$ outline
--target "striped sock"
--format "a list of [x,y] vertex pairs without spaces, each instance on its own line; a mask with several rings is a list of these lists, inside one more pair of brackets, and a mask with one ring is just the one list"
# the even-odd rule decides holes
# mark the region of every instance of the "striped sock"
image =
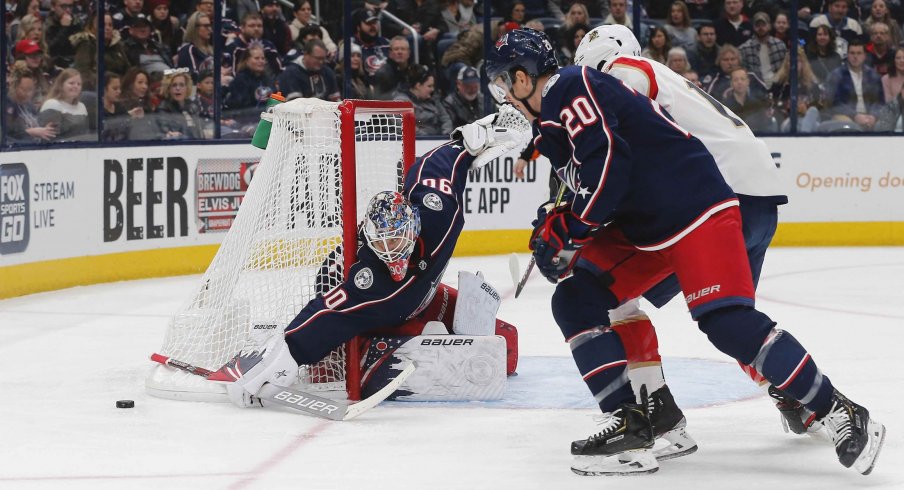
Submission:
[[827,414],[831,407],[832,384],[828,377],[823,375],[810,355],[796,339],[789,333],[780,329],[774,329],[767,337],[759,352],[751,365],[777,388],[789,394],[815,413],[819,418]]
[[635,398],[628,377],[626,356],[621,340],[615,332],[609,329],[592,328],[584,331],[568,339],[577,366],[584,380],[603,412],[611,412],[624,402],[633,402]]

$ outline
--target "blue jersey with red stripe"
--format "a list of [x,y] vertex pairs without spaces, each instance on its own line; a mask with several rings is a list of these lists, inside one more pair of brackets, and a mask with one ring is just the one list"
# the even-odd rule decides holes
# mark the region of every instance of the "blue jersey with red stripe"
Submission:
[[614,77],[586,67],[571,66],[560,70],[545,84],[542,101],[541,116],[534,124],[536,146],[541,153],[549,158],[555,171],[573,193],[570,199],[571,209],[582,222],[595,227],[611,222],[622,229],[626,237],[637,246],[656,246],[678,237],[696,222],[712,213],[713,209],[731,205],[735,195],[722,177],[711,154],[703,144],[672,121],[671,117],[655,102],[631,89]]
[[[367,245],[358,247],[357,262],[350,268],[345,281],[335,288],[309,302],[286,328],[286,341],[295,360],[300,364],[316,363],[333,349],[352,338],[369,330],[397,326],[421,312],[433,298],[464,225],[463,202],[469,168],[474,159],[457,140],[442,145],[419,158],[407,173],[403,192],[420,214],[421,232],[410,260],[408,272],[403,280],[397,282],[392,279],[386,266]],[[359,243],[364,243],[360,232]]]

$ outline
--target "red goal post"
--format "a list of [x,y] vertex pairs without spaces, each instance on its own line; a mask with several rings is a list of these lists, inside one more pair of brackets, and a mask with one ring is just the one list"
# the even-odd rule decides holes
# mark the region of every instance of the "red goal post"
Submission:
[[[343,132],[342,143],[343,165],[343,175],[357,175],[357,155],[355,131],[355,117],[374,111],[379,114],[389,110],[402,116],[402,177],[398,190],[404,185],[404,177],[416,158],[415,144],[416,122],[413,107],[410,102],[396,101],[376,101],[351,99],[340,102],[340,108]],[[361,362],[346,363],[346,379],[347,391],[351,400],[361,400]],[[356,177],[354,182],[343,178],[343,194],[352,197],[343,209],[344,223],[357,223],[357,206]],[[355,338],[346,345],[347,359],[361,359],[361,353],[359,349],[359,339]],[[357,227],[345,227],[343,243],[357,243]],[[355,253],[347,253],[344,258],[344,270],[348,271],[356,259]],[[367,206],[364,201],[361,206]]]

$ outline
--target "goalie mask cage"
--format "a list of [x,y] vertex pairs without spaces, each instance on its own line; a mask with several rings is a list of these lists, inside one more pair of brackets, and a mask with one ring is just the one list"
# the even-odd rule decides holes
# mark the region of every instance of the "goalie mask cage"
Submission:
[[[406,102],[348,100],[338,103],[309,99],[297,99],[275,107],[269,144],[258,166],[232,226],[188,303],[171,319],[160,354],[214,371],[238,353],[249,339],[283,330],[311,299],[336,287],[356,259],[357,228],[371,196],[382,190],[402,190],[404,172],[413,164],[415,156],[415,120],[412,106]],[[299,367],[299,383],[309,390],[344,390],[352,401],[360,398],[360,357],[357,338],[335,350],[316,365]],[[146,379],[148,393],[167,398],[202,401],[226,401],[223,386],[185,372],[157,364]]]

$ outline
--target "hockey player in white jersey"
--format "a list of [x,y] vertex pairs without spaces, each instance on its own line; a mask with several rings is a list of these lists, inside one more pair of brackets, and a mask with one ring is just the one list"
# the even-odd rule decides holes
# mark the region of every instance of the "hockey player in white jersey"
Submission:
[[[774,162],[766,145],[756,137],[742,119],[707,93],[663,64],[641,57],[641,47],[631,31],[622,25],[607,25],[595,28],[586,34],[576,51],[575,64],[594,68],[619,79],[632,89],[645,95],[667,110],[678,124],[702,141],[713,156],[724,179],[739,197],[744,233],[754,284],[758,282],[765,252],[776,230],[778,205],[787,203]],[[684,428],[686,423],[664,380],[654,327],[639,306],[639,299],[634,298],[609,313],[612,325],[624,342],[629,364],[629,376],[634,387],[646,386],[650,393],[651,417],[656,435],[670,444],[664,447],[660,442],[654,452],[659,460],[690,454],[696,450],[696,443]],[[768,388],[782,414],[785,428],[797,433],[816,430],[810,413],[798,402],[772,387],[750,365],[741,367],[759,385]],[[661,307],[681,291],[674,274],[643,295],[656,307]],[[573,452],[578,450],[584,441],[574,441]]]

